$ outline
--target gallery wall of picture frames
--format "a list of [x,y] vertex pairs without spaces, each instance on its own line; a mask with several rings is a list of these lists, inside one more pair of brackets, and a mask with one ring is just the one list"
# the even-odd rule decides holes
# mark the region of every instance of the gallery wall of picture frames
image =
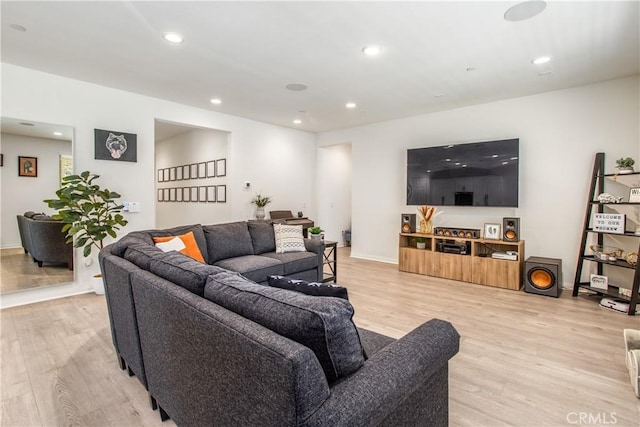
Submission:
[[[157,188],[157,202],[194,202],[217,203],[226,203],[227,198],[226,189],[226,185],[192,185],[188,186],[161,188]],[[159,183],[206,179],[222,177],[226,177],[226,159],[219,159],[210,161],[194,163],[179,166],[157,169],[157,180]]]

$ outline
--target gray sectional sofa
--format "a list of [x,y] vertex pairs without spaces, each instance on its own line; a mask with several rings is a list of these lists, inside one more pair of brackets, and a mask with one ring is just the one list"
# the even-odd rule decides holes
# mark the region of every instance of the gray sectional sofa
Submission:
[[[170,417],[179,425],[252,426],[344,426],[407,425],[446,426],[448,422],[448,360],[458,352],[459,336],[449,323],[434,318],[398,340],[355,327],[351,303],[340,298],[307,296],[298,292],[267,286],[267,276],[273,274],[318,280],[322,277],[322,241],[305,240],[308,252],[277,254],[272,250],[270,223],[237,222],[208,226],[194,226],[131,233],[100,252],[100,263],[104,279],[113,341],[122,369],[126,368],[147,387],[154,408],[159,405],[162,419]],[[163,252],[153,245],[153,237],[183,234],[192,230],[206,262],[202,263],[176,252]]]
[[66,264],[71,271],[73,268],[73,248],[72,244],[66,242],[66,233],[62,232],[63,222],[54,220],[49,216],[42,213],[38,213],[29,211],[22,215],[17,215],[17,219],[20,237],[24,252],[30,254],[39,267],[42,267],[44,263],[59,264]]

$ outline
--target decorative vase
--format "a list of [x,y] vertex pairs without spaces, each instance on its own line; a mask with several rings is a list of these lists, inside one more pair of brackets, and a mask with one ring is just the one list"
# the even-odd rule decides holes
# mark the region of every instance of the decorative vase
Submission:
[[257,207],[256,210],[256,219],[261,220],[265,219],[265,212],[264,207]]
[[433,232],[433,225],[432,221],[426,221],[425,219],[421,219],[420,221],[419,228],[420,233],[427,234],[432,234]]

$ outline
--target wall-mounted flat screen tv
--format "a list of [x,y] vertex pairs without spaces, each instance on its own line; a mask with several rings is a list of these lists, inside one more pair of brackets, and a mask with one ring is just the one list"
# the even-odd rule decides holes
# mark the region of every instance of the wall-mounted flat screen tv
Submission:
[[519,147],[519,139],[504,140],[448,145],[407,150],[407,205],[463,206],[518,207]]

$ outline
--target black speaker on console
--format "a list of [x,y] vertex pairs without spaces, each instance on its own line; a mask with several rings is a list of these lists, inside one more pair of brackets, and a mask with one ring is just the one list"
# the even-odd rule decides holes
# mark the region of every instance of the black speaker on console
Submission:
[[524,288],[526,292],[542,295],[550,296],[558,298],[562,291],[562,259],[539,257],[530,257],[525,261],[524,282]]
[[402,214],[401,217],[401,232],[406,233],[415,233],[416,231],[416,214]]
[[518,242],[520,239],[520,218],[509,217],[505,217],[503,220],[503,240],[510,242]]

